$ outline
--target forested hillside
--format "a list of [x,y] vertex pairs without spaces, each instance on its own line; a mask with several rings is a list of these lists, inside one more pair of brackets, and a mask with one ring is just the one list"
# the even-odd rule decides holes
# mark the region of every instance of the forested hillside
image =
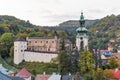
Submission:
[[97,23],[89,28],[89,31],[94,32],[96,32],[96,30],[100,32],[103,32],[109,34],[120,34],[120,15],[116,16],[114,15],[110,15],[112,16],[107,16],[98,21]]
[[[64,30],[70,32],[75,33],[76,29],[80,26],[79,21],[80,20],[69,20],[61,23],[57,26],[44,26],[45,29],[54,30]],[[100,20],[97,19],[95,20],[86,20],[85,25],[87,26],[85,27],[89,27],[93,25]]]
[[89,27],[88,30],[89,28],[90,41],[90,45],[89,46],[93,45],[92,48],[93,48],[93,46],[95,47],[94,48],[99,46],[99,47],[103,48],[107,48],[108,44],[111,44],[110,41],[111,39],[115,41],[115,43],[112,43],[113,46],[116,44],[120,43],[120,15],[116,16],[114,15],[110,15],[112,16],[107,16],[101,19],[95,24]]
[[32,31],[38,31],[41,27],[34,25],[29,22],[29,20],[27,21],[21,20],[13,16],[12,16],[2,15],[4,16],[0,16],[0,34],[4,33],[5,32],[11,32],[15,34],[19,33],[20,32],[24,32],[27,31],[25,32]]

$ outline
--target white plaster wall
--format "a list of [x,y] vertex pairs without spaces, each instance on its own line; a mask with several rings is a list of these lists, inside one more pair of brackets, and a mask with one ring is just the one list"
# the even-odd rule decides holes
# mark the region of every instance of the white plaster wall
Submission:
[[[79,51],[80,49],[80,45],[81,39],[80,38],[76,38],[76,46],[78,49]],[[85,38],[83,38],[84,46],[85,49],[87,47],[88,50],[88,37]]]
[[76,38],[76,46],[78,49],[79,51],[80,47],[80,40],[81,42],[80,38]]
[[24,60],[28,62],[50,62],[52,58],[54,58],[58,56],[58,54],[46,53],[33,52],[25,51],[24,56]]
[[84,44],[84,48],[87,48],[88,51],[88,38],[83,38]]
[[21,61],[22,63],[22,61],[24,57],[24,50],[27,49],[27,42],[25,41],[15,41],[14,44],[14,62],[15,64],[19,64]]

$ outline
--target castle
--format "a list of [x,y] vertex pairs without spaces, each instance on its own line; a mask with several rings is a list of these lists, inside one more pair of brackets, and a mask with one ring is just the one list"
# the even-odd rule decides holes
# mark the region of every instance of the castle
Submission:
[[[28,62],[50,62],[52,58],[53,58],[57,57],[60,49],[61,39],[56,36],[52,37],[27,37],[26,40],[21,37],[17,38],[14,42],[14,62],[15,64],[19,64],[20,63],[24,60]],[[72,47],[71,42],[69,40],[65,40],[65,46],[67,49],[71,49]]]
[[[14,63],[17,64],[21,63],[23,60],[29,62],[50,62],[52,58],[53,58],[57,57],[60,50],[61,40],[61,39],[56,36],[52,37],[27,37],[25,41],[24,39],[20,37],[14,41]],[[77,34],[76,39],[76,46],[79,52],[81,48],[81,46],[82,44],[84,49],[88,49],[88,41],[87,30],[85,26],[85,22],[84,17],[82,12],[80,18],[80,19],[79,23],[80,21],[80,27],[76,30]],[[69,40],[65,40],[65,46],[67,50],[73,49],[72,48],[72,44]]]

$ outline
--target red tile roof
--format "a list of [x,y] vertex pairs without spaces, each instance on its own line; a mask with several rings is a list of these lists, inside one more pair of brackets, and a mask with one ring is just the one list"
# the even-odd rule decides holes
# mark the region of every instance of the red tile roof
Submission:
[[113,46],[108,46],[108,48],[113,48]]
[[100,50],[100,52],[110,52],[107,50]]
[[114,76],[116,79],[120,79],[120,70],[111,70],[114,75]]
[[25,68],[22,69],[15,75],[20,77],[23,78],[29,78],[31,75],[30,71],[29,73]]
[[49,80],[47,79],[51,76],[50,75],[46,75],[42,74],[44,75],[37,75],[35,79],[36,80]]

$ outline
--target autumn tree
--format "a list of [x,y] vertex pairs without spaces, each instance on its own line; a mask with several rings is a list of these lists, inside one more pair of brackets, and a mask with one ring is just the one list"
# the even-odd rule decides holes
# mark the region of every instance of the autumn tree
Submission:
[[17,40],[18,37],[23,37],[24,39],[28,36],[27,33],[19,33],[15,36]]
[[84,73],[86,73],[92,71],[94,68],[94,62],[93,58],[92,53],[86,50],[80,53],[80,55],[79,64],[78,64],[81,72]]
[[110,68],[113,69],[118,67],[119,65],[117,61],[114,57],[110,57],[109,64]]
[[103,74],[105,79],[108,80],[115,78],[114,77],[114,76],[111,70],[105,69],[107,70],[104,70]]
[[95,72],[93,76],[93,80],[104,80],[103,71],[101,68],[97,68],[97,70]]

